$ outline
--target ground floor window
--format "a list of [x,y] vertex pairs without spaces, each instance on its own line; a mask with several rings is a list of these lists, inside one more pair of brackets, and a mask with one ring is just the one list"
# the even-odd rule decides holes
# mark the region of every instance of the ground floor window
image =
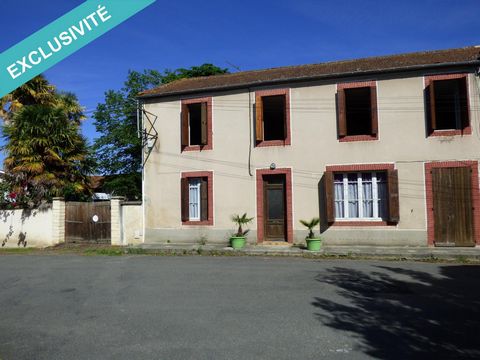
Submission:
[[183,173],[181,181],[181,212],[182,222],[185,224],[213,225],[213,174],[210,172],[192,172],[190,173]]
[[335,215],[336,219],[370,219],[379,220],[386,219],[388,214],[387,201],[387,184],[385,172],[360,172],[358,173],[338,173],[334,174],[335,208]]

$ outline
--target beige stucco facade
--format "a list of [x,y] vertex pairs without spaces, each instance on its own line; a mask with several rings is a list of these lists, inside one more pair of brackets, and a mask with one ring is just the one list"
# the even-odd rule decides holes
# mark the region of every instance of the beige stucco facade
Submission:
[[[468,79],[471,135],[426,137],[424,90],[424,73],[418,73],[337,80],[280,85],[274,88],[288,88],[290,92],[290,112],[291,146],[255,147],[253,135],[255,91],[265,89],[261,87],[218,93],[204,93],[194,96],[148,99],[144,108],[158,117],[155,127],[158,132],[158,140],[144,167],[144,239],[145,243],[170,242],[226,242],[234,228],[229,216],[236,213],[245,213],[257,217],[256,182],[256,169],[269,169],[273,162],[277,168],[289,168],[292,172],[292,195],[294,242],[302,242],[306,233],[299,220],[318,216],[320,212],[319,182],[327,166],[358,164],[393,164],[398,171],[399,185],[400,221],[395,225],[368,227],[363,226],[341,227],[331,226],[321,234],[327,244],[346,245],[355,244],[427,246],[427,223],[424,163],[435,161],[460,160],[477,160],[480,153],[479,111],[480,103],[479,80],[470,68]],[[340,142],[337,137],[337,119],[335,98],[337,82],[376,80],[378,105],[378,140],[370,141]],[[213,197],[214,225],[181,225],[180,183],[181,172],[213,171]],[[181,152],[180,125],[181,99],[196,97],[212,96],[213,150]],[[256,222],[252,222],[249,242],[256,242]]]

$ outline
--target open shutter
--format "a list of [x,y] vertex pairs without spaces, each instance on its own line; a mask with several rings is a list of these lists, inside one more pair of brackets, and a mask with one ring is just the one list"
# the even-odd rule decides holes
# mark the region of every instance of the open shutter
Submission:
[[433,131],[437,129],[436,118],[436,114],[435,93],[435,81],[431,81],[429,86],[428,87],[429,96],[430,108],[430,130]]
[[206,102],[202,102],[204,103],[201,103],[201,145],[207,145],[208,143],[208,134],[207,115],[207,111],[208,111]]
[[189,219],[189,186],[188,179],[186,178],[182,178],[181,181],[181,215],[182,221],[188,221]]
[[459,79],[459,91],[460,95],[461,115],[461,122],[462,129],[464,129],[470,125],[469,116],[468,95],[468,90],[467,77],[462,77],[464,78]]
[[326,216],[328,223],[333,223],[335,220],[334,194],[334,181],[333,172],[327,170],[324,174],[325,199],[326,212]]
[[263,104],[262,97],[258,95],[257,94],[255,103],[256,111],[255,125],[256,133],[256,141],[263,141],[264,138],[263,133]]
[[400,219],[399,208],[399,200],[398,177],[398,170],[388,170],[387,174],[389,199],[388,203],[389,207],[389,221],[394,223],[398,223]]
[[343,137],[347,135],[346,109],[346,104],[345,93],[344,89],[338,89],[337,94],[337,99],[338,121],[338,135],[339,137]]
[[189,112],[188,105],[184,104],[182,104],[181,119],[181,144],[182,148],[188,146],[189,144]]
[[206,178],[202,178],[201,181],[200,191],[201,195],[200,201],[201,215],[201,220],[204,221],[208,220],[208,181]]
[[371,132],[374,136],[378,134],[378,116],[377,99],[377,95],[376,86],[372,86],[370,87],[371,107]]

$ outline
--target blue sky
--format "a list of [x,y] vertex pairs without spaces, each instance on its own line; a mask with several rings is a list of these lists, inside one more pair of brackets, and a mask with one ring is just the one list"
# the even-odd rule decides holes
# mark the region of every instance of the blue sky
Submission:
[[[329,61],[406,52],[449,48],[480,44],[478,25],[479,0],[362,1],[278,0],[273,1],[247,0],[233,2],[213,0],[207,1],[158,1],[154,4],[46,72],[47,78],[61,89],[75,92],[90,116],[107,89],[120,89],[129,69],[141,71],[148,68],[160,70],[199,65],[207,62],[223,67],[230,67],[230,62],[244,70]],[[7,49],[83,2],[82,0],[0,0],[2,19],[0,23],[0,53]],[[97,136],[92,119],[88,118],[81,129],[91,142]]]

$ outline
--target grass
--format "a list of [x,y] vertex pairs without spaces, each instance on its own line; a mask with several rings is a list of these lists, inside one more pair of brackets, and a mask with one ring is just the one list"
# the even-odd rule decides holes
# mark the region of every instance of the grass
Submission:
[[27,247],[28,248],[1,248],[0,250],[0,254],[27,254],[38,251],[39,250],[35,248],[31,248]]

